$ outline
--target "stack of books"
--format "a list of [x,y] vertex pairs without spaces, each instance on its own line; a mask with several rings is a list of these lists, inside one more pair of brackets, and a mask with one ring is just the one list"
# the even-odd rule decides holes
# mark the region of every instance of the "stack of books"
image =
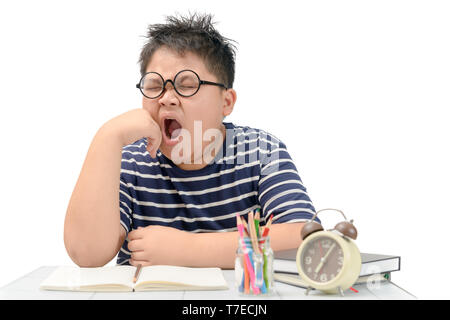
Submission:
[[[361,253],[362,264],[360,274],[355,284],[359,284],[377,281],[386,281],[391,280],[391,273],[400,270],[400,256],[377,254]],[[296,257],[298,249],[289,249],[291,250],[277,251],[274,254],[274,262],[273,266],[274,270],[274,280],[277,281],[305,288],[309,286],[300,278],[296,263]]]

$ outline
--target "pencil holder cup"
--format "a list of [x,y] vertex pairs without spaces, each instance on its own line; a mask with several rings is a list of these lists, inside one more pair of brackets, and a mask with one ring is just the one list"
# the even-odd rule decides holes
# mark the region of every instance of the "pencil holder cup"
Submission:
[[253,243],[250,237],[239,238],[238,250],[237,250],[235,264],[235,272],[236,286],[239,292],[244,295],[250,295],[271,294],[273,291],[273,251],[270,245],[270,237],[260,237]]

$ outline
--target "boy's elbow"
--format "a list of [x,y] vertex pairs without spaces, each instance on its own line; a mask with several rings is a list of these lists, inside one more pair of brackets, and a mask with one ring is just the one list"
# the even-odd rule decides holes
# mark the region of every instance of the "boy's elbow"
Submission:
[[66,250],[69,256],[74,263],[80,267],[101,267],[107,264],[115,256],[111,254],[105,255],[105,251],[103,249],[101,253],[98,252],[88,244],[84,244],[72,239],[69,239],[65,232],[64,238],[64,242]]
[[81,252],[78,250],[67,250],[68,254],[71,259],[77,266],[86,268],[101,267],[105,265],[109,261],[99,260],[98,258],[94,258],[88,253],[90,252]]
[[94,261],[85,261],[81,260],[80,262],[76,262],[74,261],[77,265],[78,267],[83,268],[91,268],[102,267],[106,265],[106,263],[98,263]]
[[105,265],[109,261],[100,260],[98,256],[94,258],[94,254],[91,251],[84,248],[79,248],[69,244],[65,241],[66,250],[69,256],[74,263],[80,267],[100,267]]
[[[119,235],[116,233],[109,233],[105,234],[100,232],[83,232],[76,228],[66,221],[64,231],[64,243],[66,251],[73,262],[80,267],[100,267],[105,265],[113,259],[117,254],[125,239],[126,233],[119,223],[118,231]],[[95,235],[89,236],[90,233]]]

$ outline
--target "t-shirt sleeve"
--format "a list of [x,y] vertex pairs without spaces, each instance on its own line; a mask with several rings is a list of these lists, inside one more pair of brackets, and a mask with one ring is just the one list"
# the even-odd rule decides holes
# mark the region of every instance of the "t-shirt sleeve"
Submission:
[[262,213],[267,220],[273,213],[273,223],[286,223],[303,222],[311,219],[315,213],[315,209],[305,187],[289,154],[284,143],[273,137],[269,139],[260,138],[260,152],[261,170],[260,179],[258,183],[258,198],[261,208]]
[[124,228],[127,234],[131,231],[132,227],[133,205],[133,201],[132,203],[133,196],[131,188],[133,184],[131,180],[134,176],[128,173],[131,171],[135,170],[130,159],[131,157],[127,156],[126,152],[122,152],[122,157],[120,179],[119,199],[120,217],[120,223]]
[[120,189],[119,193],[120,193],[119,197],[120,205],[120,223],[124,228],[127,234],[131,231],[132,223],[132,203],[130,199],[131,198],[129,190],[125,182],[124,182],[121,177],[120,182]]

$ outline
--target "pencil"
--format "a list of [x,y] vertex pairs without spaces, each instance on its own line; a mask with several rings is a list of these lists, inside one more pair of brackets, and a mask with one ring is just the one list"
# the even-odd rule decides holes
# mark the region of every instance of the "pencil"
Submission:
[[[248,233],[245,226],[246,225],[245,220],[244,218],[238,215],[236,215],[236,219],[237,225],[238,230],[241,237],[243,239],[246,237],[248,237]],[[241,231],[241,227],[242,229],[242,234]]]
[[248,223],[249,229],[249,233],[253,249],[256,253],[260,254],[259,246],[257,242],[257,239],[255,227],[254,216],[253,211],[250,211],[248,220],[249,219]]
[[138,279],[142,268],[142,264],[138,264],[135,274],[133,278],[133,283],[136,283]]
[[242,220],[241,220],[244,227],[244,231],[246,232],[247,236],[250,235],[249,228],[247,222],[246,222],[244,217],[241,217]]
[[[264,250],[263,249],[264,253],[264,268],[263,266],[264,272],[264,281],[266,285],[267,288],[269,288],[269,283],[267,273],[267,258]],[[271,215],[268,222],[264,228],[263,232],[262,233],[262,237],[265,238],[268,236],[272,222],[273,214],[271,214]]]
[[255,218],[254,216],[255,220],[254,222],[255,224],[255,229],[257,238],[261,237],[260,236],[260,230],[259,226],[260,220],[260,213],[259,209],[256,209]]
[[243,231],[243,234],[244,238],[249,238],[249,234],[246,228],[246,224],[247,225],[244,218],[242,217],[240,217],[241,222]]
[[267,237],[270,230],[271,225],[273,216],[273,215],[272,213],[267,224],[266,223],[266,227],[264,229],[263,233],[263,237]]

